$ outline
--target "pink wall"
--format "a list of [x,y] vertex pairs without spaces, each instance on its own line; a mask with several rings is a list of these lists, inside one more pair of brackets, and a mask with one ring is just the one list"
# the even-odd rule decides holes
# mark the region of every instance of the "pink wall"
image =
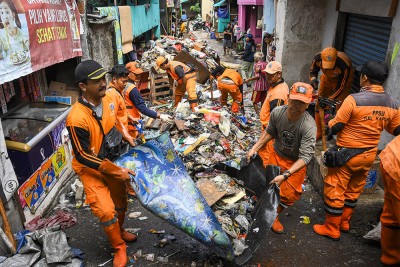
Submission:
[[[260,29],[261,30],[256,29],[257,21],[257,8],[253,9],[253,5],[240,5],[239,3],[238,10],[239,8],[238,20],[238,24],[243,32],[247,31],[248,28],[251,28],[251,33],[254,37],[256,44],[260,43],[262,38],[261,33],[262,35],[262,30]],[[246,24],[246,20],[248,21]]]
[[239,0],[237,1],[238,5],[263,5],[263,0]]

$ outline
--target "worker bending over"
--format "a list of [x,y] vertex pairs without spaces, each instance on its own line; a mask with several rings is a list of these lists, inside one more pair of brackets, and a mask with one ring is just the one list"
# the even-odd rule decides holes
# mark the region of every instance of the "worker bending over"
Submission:
[[178,84],[174,92],[175,96],[175,102],[174,106],[177,107],[179,103],[182,99],[186,91],[188,94],[188,101],[193,112],[198,105],[198,101],[196,91],[197,72],[195,68],[187,65],[178,61],[170,61],[164,57],[161,56],[156,59],[156,64],[158,68],[160,68],[168,73],[170,80],[170,88],[173,88],[173,80],[177,81]]
[[227,105],[227,99],[229,94],[233,100],[231,110],[234,113],[239,113],[239,107],[244,111],[243,98],[243,81],[241,75],[236,71],[232,69],[225,68],[218,66],[212,71],[211,75],[218,80],[218,88],[221,92],[220,101],[223,107]]

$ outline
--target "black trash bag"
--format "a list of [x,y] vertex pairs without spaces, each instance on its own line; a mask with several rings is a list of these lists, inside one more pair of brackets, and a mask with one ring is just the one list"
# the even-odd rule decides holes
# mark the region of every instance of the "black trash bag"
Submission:
[[[265,190],[259,198],[256,206],[252,215],[253,219],[246,238],[245,243],[247,247],[241,255],[235,258],[235,264],[242,265],[246,263],[258,249],[262,242],[277,216],[277,208],[279,204],[280,200],[280,192],[279,188],[276,184],[272,184],[269,188]],[[273,165],[267,165],[266,170],[266,183],[269,184],[276,176],[280,174],[280,167]]]
[[227,172],[228,175],[238,180],[243,181],[243,185],[245,189],[247,194],[251,196],[256,195],[254,196],[260,197],[265,189],[267,188],[267,184],[266,179],[265,168],[263,167],[263,163],[261,157],[257,155],[255,158],[248,163],[246,158],[242,158],[240,166],[242,168],[239,170],[229,166],[223,163],[219,163],[214,166],[215,169]]

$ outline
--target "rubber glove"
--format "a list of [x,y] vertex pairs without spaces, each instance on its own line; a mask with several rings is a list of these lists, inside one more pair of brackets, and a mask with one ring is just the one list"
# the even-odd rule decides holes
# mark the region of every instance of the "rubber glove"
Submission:
[[160,118],[163,122],[170,122],[172,121],[172,117],[170,115],[162,114],[161,113]]

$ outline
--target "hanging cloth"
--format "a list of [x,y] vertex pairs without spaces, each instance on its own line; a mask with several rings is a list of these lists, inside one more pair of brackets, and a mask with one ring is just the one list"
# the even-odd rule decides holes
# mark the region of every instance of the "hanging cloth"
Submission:
[[223,7],[219,7],[218,12],[217,10],[218,18],[228,18],[229,16],[229,10],[227,6]]

